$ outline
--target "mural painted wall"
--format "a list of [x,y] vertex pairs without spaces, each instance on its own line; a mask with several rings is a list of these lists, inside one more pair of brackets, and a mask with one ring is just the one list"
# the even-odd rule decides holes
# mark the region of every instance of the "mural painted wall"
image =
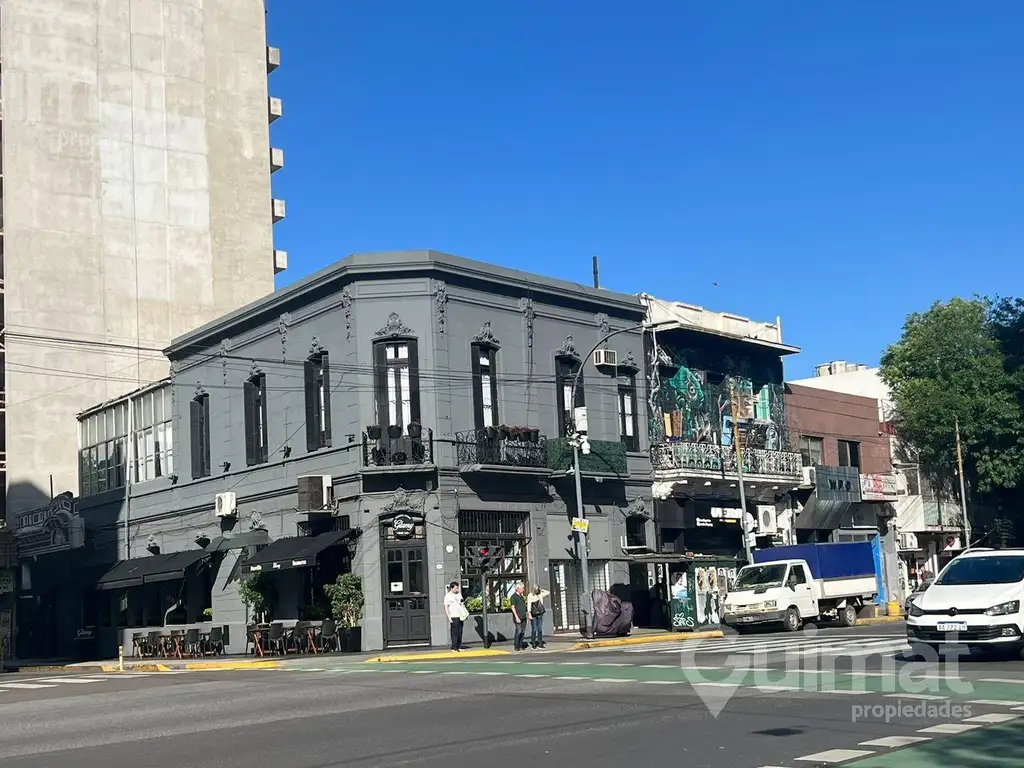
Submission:
[[781,362],[779,358],[754,355],[741,357],[715,354],[713,349],[675,347],[660,337],[656,349],[653,343],[649,346],[650,435],[652,442],[689,442],[731,445],[733,440],[731,394],[734,388],[739,393],[741,441],[747,446],[772,450],[787,450],[789,445]]

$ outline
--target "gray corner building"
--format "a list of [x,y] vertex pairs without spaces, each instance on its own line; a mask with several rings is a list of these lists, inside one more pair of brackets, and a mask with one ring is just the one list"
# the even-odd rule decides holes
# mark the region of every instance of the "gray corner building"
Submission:
[[2,64],[2,142],[0,240],[4,374],[0,383],[0,471],[5,472],[7,493],[0,517],[15,516],[48,503],[52,495],[77,486],[75,415],[84,408],[167,376],[167,362],[160,351],[174,337],[274,291],[274,272],[283,266],[283,255],[274,253],[272,224],[284,215],[284,202],[272,200],[270,173],[284,162],[282,153],[270,148],[269,124],[282,113],[280,101],[268,95],[268,72],[278,64],[279,53],[266,45],[264,3],[232,0],[4,0],[0,9],[0,60]]
[[[577,510],[567,435],[577,406],[587,405],[590,453],[581,457],[583,503],[589,520],[589,574],[592,587],[628,590],[632,571],[621,554],[625,542],[644,544],[653,533],[650,465],[643,374],[645,309],[638,297],[557,281],[427,250],[356,255],[175,339],[167,349],[170,379],[81,413],[83,485],[74,518],[84,545],[36,557],[32,582],[39,624],[53,623],[56,638],[72,638],[77,624],[96,626],[106,651],[162,624],[166,611],[180,602],[188,623],[206,618],[229,629],[229,650],[243,651],[251,616],[239,593],[239,577],[260,572],[273,583],[274,615],[302,619],[334,576],[348,569],[362,577],[366,603],[361,629],[363,649],[446,642],[447,628],[442,605],[447,583],[461,581],[471,602],[482,590],[469,551],[481,545],[505,547],[506,558],[486,586],[492,599],[502,599],[519,579],[552,590],[549,630],[579,627],[581,580],[578,542],[569,525]],[[126,452],[138,472],[129,474],[117,460],[129,415],[166,447],[155,455]],[[632,574],[638,588],[648,590],[647,569]],[[582,368],[579,386],[571,402],[571,379]],[[470,620],[466,638],[475,640],[480,628]]]

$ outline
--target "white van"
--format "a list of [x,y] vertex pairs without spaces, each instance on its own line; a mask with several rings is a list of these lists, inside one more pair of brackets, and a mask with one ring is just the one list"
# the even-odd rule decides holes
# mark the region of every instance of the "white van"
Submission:
[[986,550],[969,551],[953,559],[939,574],[932,584],[911,603],[907,622],[908,642],[921,654],[926,648],[938,653],[944,645],[1009,650],[1019,653],[1024,649],[1024,615],[1020,612],[1024,599],[1024,550]]

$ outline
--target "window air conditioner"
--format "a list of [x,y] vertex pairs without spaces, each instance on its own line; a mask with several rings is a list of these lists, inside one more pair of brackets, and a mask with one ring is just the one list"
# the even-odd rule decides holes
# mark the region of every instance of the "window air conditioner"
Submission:
[[617,352],[613,349],[599,349],[594,351],[593,364],[598,367],[613,367],[617,366]]
[[215,510],[216,516],[224,518],[237,516],[237,497],[235,492],[228,491],[217,494],[215,498]]

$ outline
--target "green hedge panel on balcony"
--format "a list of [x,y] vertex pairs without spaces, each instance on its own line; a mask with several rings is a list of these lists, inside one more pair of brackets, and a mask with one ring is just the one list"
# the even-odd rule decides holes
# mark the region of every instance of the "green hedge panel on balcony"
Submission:
[[[591,453],[580,455],[581,472],[624,475],[628,474],[627,454],[625,446],[622,442],[612,441],[590,440]],[[548,439],[548,466],[555,471],[567,471],[573,467],[572,447],[567,438]]]

